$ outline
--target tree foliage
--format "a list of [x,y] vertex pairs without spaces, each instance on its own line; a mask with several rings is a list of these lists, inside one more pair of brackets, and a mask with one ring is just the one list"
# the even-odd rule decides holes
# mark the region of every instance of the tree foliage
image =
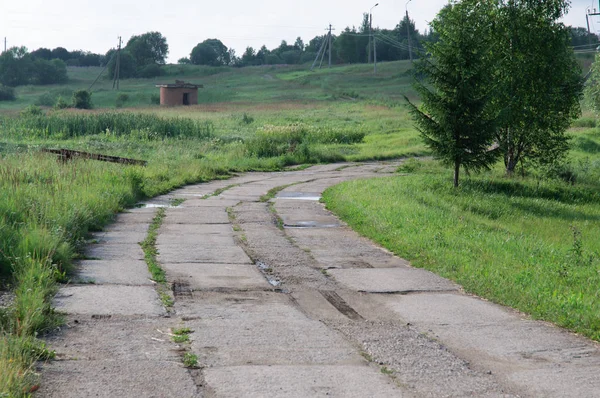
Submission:
[[491,149],[494,139],[494,111],[490,98],[492,88],[489,82],[489,69],[493,60],[490,53],[489,30],[487,15],[489,4],[473,0],[465,0],[459,3],[447,6],[431,24],[440,37],[438,42],[427,47],[429,57],[423,58],[416,64],[417,72],[425,77],[424,81],[417,80],[415,86],[422,98],[422,106],[418,106],[408,101],[409,107],[424,141],[432,150],[437,158],[454,166],[454,185],[458,186],[461,166],[468,170],[477,170],[490,167],[497,159],[497,150]]
[[498,86],[495,97],[495,104],[499,111],[499,127],[495,136],[504,154],[504,161],[507,173],[512,174],[519,163],[549,164],[561,161],[568,149],[566,131],[573,119],[579,116],[582,85],[581,71],[570,46],[571,30],[558,21],[568,10],[569,1],[561,0],[509,0],[499,2],[493,15],[495,22],[493,48],[495,59],[492,77]]
[[193,64],[199,65],[220,66],[229,65],[231,61],[231,55],[229,52],[227,47],[218,39],[207,39],[193,48],[189,58]]
[[13,47],[0,55],[0,84],[13,87],[28,84],[50,84],[63,83],[67,81],[67,74],[66,65],[62,60],[58,59],[47,60],[43,58],[37,58],[33,55],[24,47]]
[[422,109],[411,104],[413,114],[426,142],[437,156],[455,165],[455,184],[458,183],[459,165],[474,169],[489,167],[494,160],[497,153],[501,154],[508,174],[512,174],[518,164],[548,164],[560,162],[568,150],[568,138],[565,133],[571,122],[580,112],[579,103],[582,87],[581,73],[570,44],[571,31],[557,20],[566,12],[569,2],[558,0],[539,1],[535,0],[465,0],[447,5],[431,25],[439,41],[427,46],[428,57],[418,63],[418,72],[427,78],[426,83],[418,82],[417,87],[423,98]]
[[166,38],[159,32],[148,32],[141,35],[133,36],[129,39],[125,48],[134,58],[137,68],[142,68],[147,65],[154,64],[165,64],[169,49]]

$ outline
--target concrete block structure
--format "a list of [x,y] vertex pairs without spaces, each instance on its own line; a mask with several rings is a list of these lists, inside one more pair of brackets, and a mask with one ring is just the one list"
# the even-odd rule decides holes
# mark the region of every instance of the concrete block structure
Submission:
[[175,84],[160,84],[155,86],[160,88],[160,106],[179,106],[194,105],[198,104],[198,89],[204,87],[201,85],[197,85],[177,80]]

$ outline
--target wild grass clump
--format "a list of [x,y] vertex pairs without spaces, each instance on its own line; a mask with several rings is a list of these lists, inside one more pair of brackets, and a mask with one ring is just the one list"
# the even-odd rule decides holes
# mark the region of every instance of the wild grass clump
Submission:
[[187,118],[164,118],[151,114],[123,112],[104,112],[102,113],[51,113],[47,115],[42,113],[26,114],[19,118],[4,117],[0,119],[0,127],[10,135],[43,138],[65,139],[90,135],[103,134],[118,136],[128,135],[135,131],[143,131],[147,139],[156,139],[180,137],[200,139],[210,138],[213,134],[213,126],[211,122],[203,122]]
[[309,146],[316,144],[353,144],[362,142],[365,136],[365,132],[361,131],[330,127],[324,128],[307,126],[302,124],[293,124],[286,126],[282,126],[266,125],[257,131],[256,136],[246,142],[247,151],[251,156],[255,156],[260,158],[269,157],[273,157],[300,152],[304,152],[305,158],[310,149]]

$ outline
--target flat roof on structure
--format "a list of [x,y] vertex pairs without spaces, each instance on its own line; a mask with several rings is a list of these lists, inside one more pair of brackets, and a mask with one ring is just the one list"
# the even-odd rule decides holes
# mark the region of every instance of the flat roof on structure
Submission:
[[199,85],[188,83],[177,83],[173,84],[157,84],[156,87],[163,88],[185,88],[192,89],[203,88],[203,85]]

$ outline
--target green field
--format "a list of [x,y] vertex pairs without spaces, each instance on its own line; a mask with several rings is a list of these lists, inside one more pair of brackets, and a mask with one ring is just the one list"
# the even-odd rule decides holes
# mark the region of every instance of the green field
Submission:
[[[167,75],[159,78],[123,80],[118,91],[112,90],[112,81],[102,79],[93,87],[93,111],[43,109],[44,115],[19,115],[29,105],[68,97],[76,89],[88,88],[100,72],[100,68],[69,68],[70,82],[64,86],[25,86],[16,89],[17,102],[0,102],[0,273],[3,289],[15,292],[13,306],[0,312],[0,391],[13,396],[25,395],[35,380],[34,361],[51,355],[35,337],[61,321],[48,305],[59,281],[66,280],[89,231],[100,230],[116,213],[142,200],[186,184],[227,177],[237,172],[282,170],[291,165],[341,161],[361,161],[429,155],[404,106],[403,95],[413,96],[408,62],[382,63],[376,76],[369,65],[343,66],[309,72],[307,66],[275,66],[238,69],[167,65]],[[534,174],[507,180],[500,169],[466,179],[460,191],[451,190],[451,172],[430,161],[409,161],[400,172],[405,175],[379,181],[350,183],[327,191],[327,204],[362,232],[415,263],[461,282],[471,291],[553,321],[599,339],[598,310],[598,233],[600,169],[600,134],[589,114],[571,130],[574,137],[571,168],[560,171],[556,176],[577,175],[576,185]],[[172,82],[176,79],[204,85],[197,107],[164,108],[151,104],[156,83]],[[146,160],[149,166],[127,166],[80,160],[63,164],[39,150],[46,147],[71,149]],[[117,107],[117,98],[124,93],[129,98]]]

